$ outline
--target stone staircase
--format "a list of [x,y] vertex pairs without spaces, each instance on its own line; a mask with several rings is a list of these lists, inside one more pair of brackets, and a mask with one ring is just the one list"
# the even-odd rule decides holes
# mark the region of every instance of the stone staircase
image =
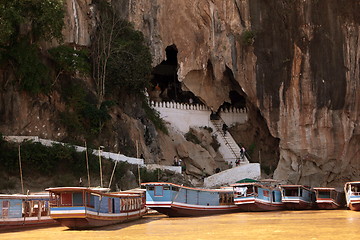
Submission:
[[234,167],[236,166],[236,160],[240,159],[240,163],[250,163],[245,155],[243,158],[241,157],[240,148],[231,135],[227,130],[225,134],[224,133],[222,129],[224,122],[221,118],[215,120],[211,120],[211,122],[215,129],[214,133],[217,137],[218,142],[222,145],[224,146],[218,150],[222,151],[221,152],[224,158],[224,160]]

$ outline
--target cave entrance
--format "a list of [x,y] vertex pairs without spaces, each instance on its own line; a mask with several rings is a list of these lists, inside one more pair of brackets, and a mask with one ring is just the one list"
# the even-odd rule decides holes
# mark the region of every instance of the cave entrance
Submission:
[[181,82],[178,81],[178,77],[177,73],[178,67],[178,62],[177,58],[178,50],[175,44],[167,46],[165,50],[166,54],[166,60],[164,60],[158,65],[154,67],[152,73],[151,88],[149,92],[150,100],[158,102],[165,101],[171,101],[183,103],[202,103],[191,91],[183,91],[181,87]]

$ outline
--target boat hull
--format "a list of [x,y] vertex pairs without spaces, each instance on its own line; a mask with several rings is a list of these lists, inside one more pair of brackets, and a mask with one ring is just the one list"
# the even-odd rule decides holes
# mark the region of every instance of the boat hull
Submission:
[[133,217],[118,219],[109,220],[90,218],[92,217],[82,218],[67,218],[57,219],[55,220],[61,224],[61,225],[69,228],[70,229],[85,229],[99,227],[111,225],[118,224],[125,222],[132,221],[138,219],[139,219],[143,216],[133,216]]
[[110,225],[117,224],[134,220],[139,219],[147,213],[145,208],[140,211],[139,210],[131,212],[119,214],[106,214],[93,212],[93,214],[85,213],[71,213],[71,211],[65,214],[62,214],[53,210],[51,214],[52,217],[63,226],[67,227],[71,229],[85,229],[89,228],[105,226]]
[[360,211],[360,202],[352,202],[349,204],[349,208],[354,211]]
[[340,204],[333,200],[325,200],[327,201],[321,200],[317,200],[316,204],[318,209],[327,210],[331,210],[340,208]]
[[281,203],[277,204],[267,202],[263,201],[260,201],[256,199],[255,200],[247,202],[241,201],[235,201],[236,204],[241,211],[249,211],[256,212],[269,211],[273,211],[284,210],[284,204]]
[[310,202],[302,201],[292,201],[290,202],[284,201],[284,204],[287,209],[292,210],[309,210],[314,208],[314,203]]
[[42,219],[38,219],[37,217],[30,217],[23,219],[25,218],[7,219],[1,219],[0,222],[0,230],[16,229],[29,228],[46,227],[55,226],[59,224],[54,220],[49,217],[42,217]]
[[172,205],[168,207],[164,207],[148,206],[152,209],[157,211],[170,217],[190,217],[203,216],[221,214],[231,213],[238,212],[240,211],[238,207],[236,206],[232,206],[220,208],[212,208],[208,206],[201,207],[201,206],[194,207],[179,205],[172,204]]

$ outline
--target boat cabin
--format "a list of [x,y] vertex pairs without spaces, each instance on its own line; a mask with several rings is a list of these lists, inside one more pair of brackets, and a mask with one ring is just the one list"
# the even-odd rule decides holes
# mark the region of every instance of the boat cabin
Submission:
[[241,184],[236,184],[232,185],[234,188],[234,198],[254,197],[262,199],[273,202],[281,202],[281,194],[280,190],[272,187],[263,185],[258,183],[239,183]]
[[14,218],[34,217],[49,216],[49,194],[36,195],[32,194],[33,195],[22,195],[0,195],[0,208],[1,206],[0,217],[1,219]]
[[123,192],[117,196],[116,193],[107,194],[108,189],[102,189],[96,188],[92,189],[80,187],[79,188],[73,187],[63,188],[53,188],[47,189],[50,193],[50,202],[52,210],[52,213],[56,211],[56,209],[67,209],[69,210],[81,207],[88,210],[103,213],[114,213],[127,212],[137,210],[139,210],[144,207],[144,202],[142,198],[137,194],[129,193],[127,194]]
[[155,202],[160,203],[169,204],[175,201],[177,202],[189,204],[202,205],[208,206],[215,205],[234,205],[233,190],[231,189],[219,189],[215,190],[209,189],[204,189],[185,187],[178,185],[170,183],[146,183],[141,185],[146,186],[146,201],[150,204]]

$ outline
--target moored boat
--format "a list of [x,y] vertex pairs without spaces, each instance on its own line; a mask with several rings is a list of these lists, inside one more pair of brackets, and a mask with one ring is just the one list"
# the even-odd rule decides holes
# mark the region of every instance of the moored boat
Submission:
[[239,208],[234,204],[233,189],[229,187],[220,189],[206,189],[186,187],[171,183],[160,182],[142,183],[142,186],[146,187],[146,206],[171,217],[203,216],[208,215],[229,213],[239,211]]
[[281,185],[282,201],[287,209],[294,210],[302,210],[311,209],[315,207],[316,199],[315,195],[315,191],[306,186],[300,185]]
[[145,194],[143,190],[118,192],[107,192],[108,189],[77,187],[61,187],[59,188],[51,188],[47,189],[50,193],[50,216],[62,225],[72,229],[84,229],[103,226],[125,222],[141,218],[146,213],[145,200]]
[[0,230],[9,229],[17,229],[27,227],[41,227],[54,225],[58,224],[49,216],[49,193],[42,193],[40,194],[0,194],[0,205],[1,209],[0,214]]
[[284,205],[282,201],[281,192],[279,188],[266,185],[259,182],[253,183],[240,183],[231,185],[234,189],[234,201],[237,206],[243,211],[269,211],[282,210],[284,209]]
[[318,188],[314,188],[316,195],[316,204],[318,209],[326,209],[328,210],[333,209],[337,209],[343,207],[344,207],[344,193],[342,192],[337,191],[335,188],[317,187]]
[[360,182],[347,182],[344,187],[345,195],[346,199],[346,203],[347,207],[351,209],[351,210],[358,211],[360,210]]

